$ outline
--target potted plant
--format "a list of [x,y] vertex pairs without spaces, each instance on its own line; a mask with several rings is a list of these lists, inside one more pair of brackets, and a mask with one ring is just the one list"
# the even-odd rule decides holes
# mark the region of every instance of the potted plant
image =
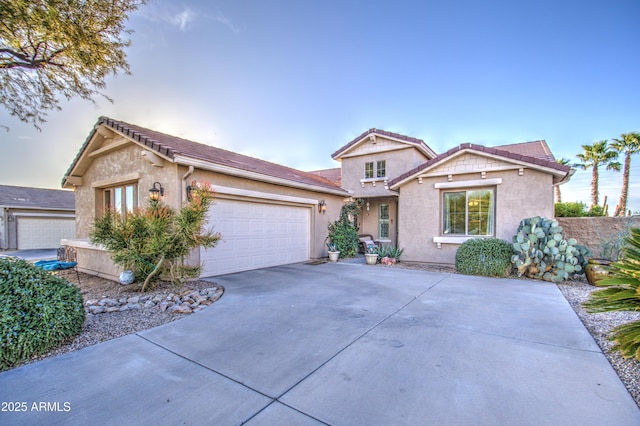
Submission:
[[327,243],[329,259],[333,262],[337,262],[339,258],[340,253],[337,248],[337,246],[335,243],[329,242],[331,243]]
[[375,265],[377,262],[378,256],[378,252],[376,247],[372,245],[369,245],[366,250],[365,256],[367,265]]

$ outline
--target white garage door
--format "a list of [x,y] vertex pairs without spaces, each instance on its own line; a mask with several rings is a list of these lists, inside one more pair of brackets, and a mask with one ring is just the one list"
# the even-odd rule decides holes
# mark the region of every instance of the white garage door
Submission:
[[222,238],[216,247],[208,250],[201,249],[201,260],[204,264],[201,276],[210,276],[280,265],[305,261],[309,259],[310,231],[310,208],[231,200],[217,199],[208,212],[209,226],[214,225],[214,231],[222,233]]
[[19,250],[34,249],[56,248],[60,246],[60,239],[70,239],[75,238],[75,219],[71,218],[52,218],[18,217],[17,222],[17,244]]

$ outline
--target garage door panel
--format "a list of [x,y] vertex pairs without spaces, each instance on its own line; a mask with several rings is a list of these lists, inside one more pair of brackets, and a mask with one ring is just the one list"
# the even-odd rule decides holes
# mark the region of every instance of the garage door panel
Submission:
[[71,239],[75,237],[75,219],[68,218],[19,217],[17,221],[17,243],[20,250],[35,249],[58,248],[62,239]]
[[208,224],[213,225],[214,230],[222,234],[222,239],[215,248],[201,251],[201,259],[204,263],[202,275],[208,276],[299,262],[309,260],[310,208],[233,200],[217,200],[208,213]]

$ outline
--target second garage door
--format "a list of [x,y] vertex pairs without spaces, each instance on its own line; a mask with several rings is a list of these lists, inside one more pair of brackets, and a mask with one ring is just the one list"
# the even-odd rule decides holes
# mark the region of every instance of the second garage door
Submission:
[[283,205],[234,200],[217,199],[208,212],[208,224],[223,235],[216,247],[208,250],[201,249],[201,260],[204,264],[201,276],[210,276],[299,262],[309,260],[310,232],[310,208],[298,206]]
[[17,221],[17,244],[19,250],[56,248],[60,246],[61,239],[70,239],[75,237],[75,219],[71,218],[51,218],[29,217],[19,217]]

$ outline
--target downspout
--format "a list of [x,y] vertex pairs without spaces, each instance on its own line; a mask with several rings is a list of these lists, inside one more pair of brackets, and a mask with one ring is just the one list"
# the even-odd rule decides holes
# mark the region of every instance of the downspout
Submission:
[[187,172],[186,172],[182,178],[182,202],[186,202],[187,200],[187,189],[188,183],[187,185],[187,180],[191,174],[193,174],[194,170],[194,166],[190,165]]

